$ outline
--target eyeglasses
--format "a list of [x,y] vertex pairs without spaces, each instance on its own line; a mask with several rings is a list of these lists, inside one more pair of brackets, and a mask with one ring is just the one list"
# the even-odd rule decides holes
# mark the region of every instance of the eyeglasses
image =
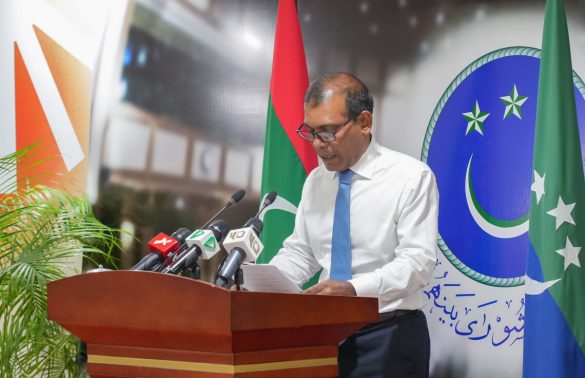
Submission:
[[299,136],[303,139],[307,141],[312,142],[317,138],[323,142],[332,142],[336,140],[336,134],[341,131],[344,127],[353,120],[349,119],[344,124],[335,126],[334,125],[335,131],[322,131],[316,132],[311,128],[304,123],[299,126],[296,131]]

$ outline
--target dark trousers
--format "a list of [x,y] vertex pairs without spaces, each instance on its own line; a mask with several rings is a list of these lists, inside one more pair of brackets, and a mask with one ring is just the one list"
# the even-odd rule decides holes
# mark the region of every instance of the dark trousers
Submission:
[[353,334],[340,344],[338,361],[339,371],[339,377],[363,378],[368,377],[393,378],[403,377],[424,378],[429,377],[430,339],[426,319],[422,311],[412,311],[393,318],[370,324]]

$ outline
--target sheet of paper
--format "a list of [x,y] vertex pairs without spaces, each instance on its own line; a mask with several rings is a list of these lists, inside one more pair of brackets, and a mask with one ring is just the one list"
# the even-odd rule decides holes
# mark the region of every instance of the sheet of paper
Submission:
[[243,287],[250,291],[272,292],[289,293],[297,293],[301,292],[300,288],[287,278],[283,274],[277,267],[265,264],[244,264],[241,266],[244,277],[244,282]]

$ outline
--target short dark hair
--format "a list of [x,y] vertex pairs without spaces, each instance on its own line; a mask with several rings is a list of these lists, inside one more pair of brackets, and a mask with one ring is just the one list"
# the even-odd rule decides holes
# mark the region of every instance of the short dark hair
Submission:
[[306,93],[304,102],[310,106],[316,106],[322,103],[328,96],[327,89],[333,89],[333,93],[338,94],[345,94],[345,99],[347,116],[351,120],[355,120],[363,110],[373,112],[374,103],[373,98],[370,92],[363,82],[354,75],[346,72],[337,72],[324,75],[320,77],[311,83]]

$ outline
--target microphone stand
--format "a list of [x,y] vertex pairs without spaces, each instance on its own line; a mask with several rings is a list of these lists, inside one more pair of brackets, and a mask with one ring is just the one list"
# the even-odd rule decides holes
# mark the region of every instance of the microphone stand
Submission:
[[245,284],[244,283],[244,276],[243,271],[240,266],[236,271],[234,275],[234,282],[236,286],[236,291],[240,291],[241,289],[241,285]]
[[190,267],[190,277],[197,280],[200,280],[201,276],[201,270],[200,266],[196,263],[195,264],[191,269]]

